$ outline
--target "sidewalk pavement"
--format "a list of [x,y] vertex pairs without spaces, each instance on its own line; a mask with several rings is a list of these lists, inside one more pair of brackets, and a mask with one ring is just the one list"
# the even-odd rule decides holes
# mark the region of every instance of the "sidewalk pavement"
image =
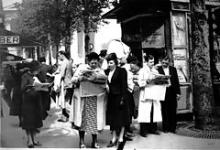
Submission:
[[[139,136],[138,131],[138,125],[139,124],[135,123],[136,130],[135,131],[136,135],[133,139],[133,141],[127,141],[125,145],[124,149],[138,150],[139,149],[203,149],[207,150],[214,149],[219,150],[220,146],[220,139],[206,139],[183,136],[178,135],[170,133],[162,133],[162,131],[160,135],[154,135],[150,134],[145,138]],[[59,113],[52,103],[52,108],[50,111],[50,115],[44,122],[44,126],[41,131],[37,138],[42,144],[42,146],[37,148],[71,148],[78,149],[78,142],[79,142],[77,130],[72,129],[70,123],[64,123],[56,121]],[[9,109],[6,103],[3,101],[3,105],[4,117],[1,118],[1,143],[0,147],[2,147],[6,149],[11,148],[26,148],[25,132],[18,126],[18,121],[17,117],[13,116],[9,116]],[[98,136],[98,141],[102,149],[117,149],[115,148],[105,148],[109,142],[111,138],[111,133],[110,135],[109,127],[105,127],[107,128]],[[91,136],[87,134],[85,139],[87,147],[90,147],[91,143]]]
[[[78,131],[74,129],[71,128],[71,124],[68,122],[65,123],[57,121],[59,113],[60,112],[56,109],[54,104],[52,104],[52,107],[49,113],[51,113],[50,114],[44,122],[39,134],[37,135],[37,139],[42,145],[43,146],[37,148],[78,148],[79,146],[79,142]],[[10,116],[9,113],[9,109],[6,103],[3,100],[3,105],[4,117],[1,118],[1,145],[0,147],[7,148],[26,148],[26,142],[25,131],[21,129],[18,125],[18,118],[15,116]],[[110,131],[109,131],[108,127],[105,128],[107,129],[103,131],[98,135],[98,139],[100,146],[105,148],[109,142],[111,137]],[[86,135],[85,138],[85,143],[88,147],[88,149],[91,145],[92,138],[91,135]]]

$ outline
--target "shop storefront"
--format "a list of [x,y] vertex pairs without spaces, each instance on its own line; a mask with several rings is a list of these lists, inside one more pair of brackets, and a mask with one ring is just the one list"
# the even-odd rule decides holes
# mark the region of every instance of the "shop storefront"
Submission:
[[[107,18],[113,18],[118,20],[121,25],[122,31],[122,41],[128,45],[131,49],[132,53],[138,57],[142,62],[143,54],[153,54],[157,62],[161,56],[168,55],[170,59],[173,64],[177,69],[178,74],[181,87],[181,94],[182,96],[180,101],[178,101],[178,113],[191,113],[193,108],[192,101],[192,80],[190,66],[191,61],[190,58],[190,53],[192,49],[191,42],[192,40],[190,36],[191,34],[190,2],[190,0],[125,0],[121,0],[119,4],[112,10],[107,13],[102,17]],[[207,9],[214,9],[218,7],[219,2],[212,3],[207,1]],[[215,48],[219,53],[219,47]],[[214,50],[215,54],[217,52]],[[213,46],[217,44],[213,44]],[[217,84],[214,86],[218,86]]]

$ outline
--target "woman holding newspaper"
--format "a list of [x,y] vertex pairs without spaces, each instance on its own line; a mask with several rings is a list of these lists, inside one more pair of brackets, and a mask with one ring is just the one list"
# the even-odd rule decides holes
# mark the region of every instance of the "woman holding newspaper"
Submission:
[[39,69],[39,63],[35,61],[34,61],[29,64],[27,64],[27,67],[21,78],[22,101],[21,112],[21,119],[22,117],[21,127],[26,131],[27,139],[27,145],[29,148],[33,148],[35,146],[40,146],[40,142],[35,141],[36,135],[39,131],[38,128],[42,127],[43,124],[42,119],[42,113],[43,113],[41,97],[40,91],[48,90],[48,87],[52,84],[48,83],[41,83],[37,77],[36,78],[38,67]]
[[99,57],[97,53],[93,52],[91,52],[91,53],[87,55],[88,60],[88,64],[83,64],[78,67],[72,79],[73,83],[75,83],[76,87],[74,91],[74,98],[73,102],[75,103],[74,106],[74,121],[75,125],[79,127],[79,134],[80,138],[79,145],[80,148],[85,148],[86,146],[84,143],[84,138],[85,132],[92,134],[92,142],[91,147],[94,148],[99,148],[99,146],[97,142],[97,135],[99,130],[103,130],[103,129],[105,125],[105,119],[106,91],[106,85],[107,77],[104,72],[100,67],[99,69]]

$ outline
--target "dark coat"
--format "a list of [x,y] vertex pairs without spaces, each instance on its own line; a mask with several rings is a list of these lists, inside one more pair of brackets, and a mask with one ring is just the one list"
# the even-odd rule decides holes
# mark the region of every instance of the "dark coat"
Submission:
[[41,64],[39,70],[38,69],[39,72],[37,76],[38,78],[41,82],[51,82],[50,79],[51,78],[48,78],[46,74],[48,73],[52,74],[53,72],[53,70],[52,66],[45,64]]
[[[170,93],[174,99],[178,93],[179,95],[180,93],[180,88],[179,81],[176,68],[171,66],[169,66],[169,71],[171,78],[170,77],[171,86],[169,87],[172,92],[173,93]],[[158,71],[160,74],[165,74],[163,68],[161,67],[160,68],[159,66]]]
[[21,125],[23,129],[36,129],[42,127],[43,124],[42,119],[42,111],[41,96],[40,92],[36,91],[31,85],[33,85],[33,76],[31,73],[27,72],[22,75],[21,85],[22,95],[22,104],[21,111],[22,123]]
[[21,80],[22,72],[18,71],[17,71],[13,73],[14,81],[13,91],[11,104],[10,109],[10,115],[20,116],[21,112],[22,97],[21,86]]
[[[127,73],[125,69],[118,67],[117,67],[113,75],[110,83],[108,82],[109,87],[109,91],[107,107],[107,124],[110,125],[111,130],[115,130],[119,129],[123,126],[129,125],[130,123],[129,107],[127,91]],[[109,75],[110,70],[106,70],[106,75]]]
[[[52,74],[53,72],[53,67],[50,65],[45,64],[41,64],[39,70],[38,68],[38,72],[37,76],[40,81],[44,83],[47,82],[51,82],[54,80],[51,77],[47,76],[47,72],[48,73]],[[50,97],[49,92],[50,94],[50,89],[49,87],[48,92],[43,91],[39,92],[41,93],[42,100],[43,112],[43,119],[47,119],[46,118],[48,115],[47,111],[50,110]]]
[[[177,104],[177,94],[180,94],[180,87],[177,72],[175,67],[169,66],[169,73],[171,77],[170,79],[171,85],[171,86],[166,89],[165,101],[160,103],[162,104],[162,109],[163,125],[163,129],[164,131],[175,132],[176,128],[177,120],[176,116]],[[159,69],[158,67],[158,72],[161,74],[165,74],[163,69],[161,66]]]

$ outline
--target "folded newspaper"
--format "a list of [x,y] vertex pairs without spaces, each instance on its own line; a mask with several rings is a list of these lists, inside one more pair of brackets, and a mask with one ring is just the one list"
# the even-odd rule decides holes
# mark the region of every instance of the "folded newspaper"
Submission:
[[35,89],[35,90],[40,91],[49,91],[48,87],[49,88],[53,83],[44,83],[40,82],[38,78],[36,77],[34,77],[34,81],[33,85]]
[[157,85],[169,84],[170,76],[169,75],[155,74],[153,75],[155,75],[155,79],[152,80],[153,83]]

